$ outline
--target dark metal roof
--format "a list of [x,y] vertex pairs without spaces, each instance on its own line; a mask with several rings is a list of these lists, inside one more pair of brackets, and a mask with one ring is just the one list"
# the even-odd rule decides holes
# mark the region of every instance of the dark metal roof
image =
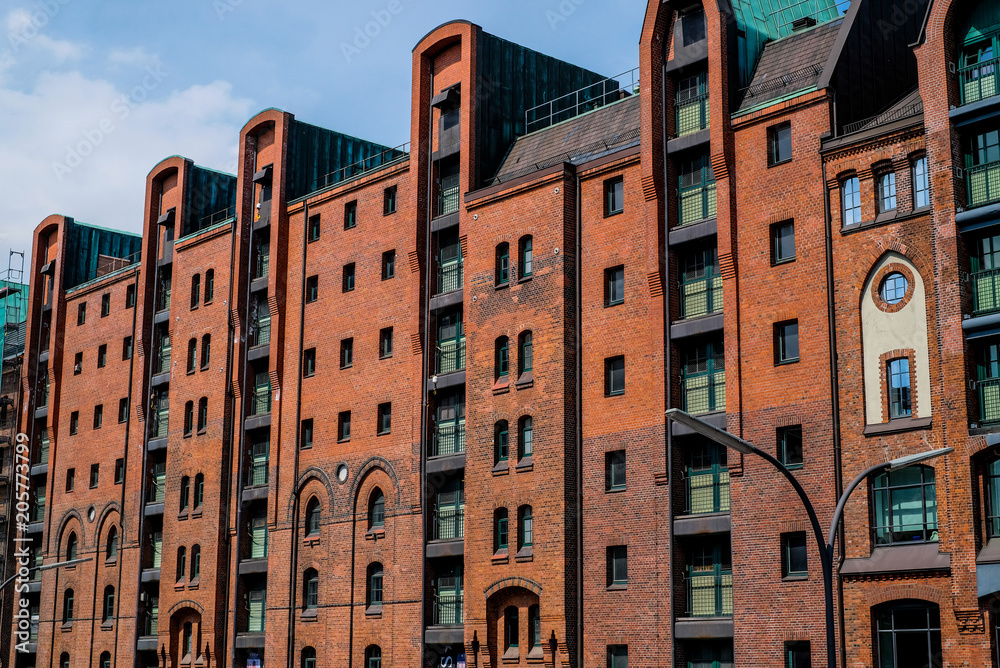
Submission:
[[756,67],[750,86],[746,89],[739,111],[744,111],[762,104],[817,85],[832,49],[843,19],[836,19],[766,45]]
[[875,116],[844,126],[844,135],[859,131],[873,129],[901,119],[917,116],[923,113],[923,103],[918,89],[916,88],[887,109]]
[[631,95],[620,101],[528,135],[518,138],[506,157],[492,183],[498,184],[565,162],[576,165],[640,144],[640,108],[638,95]]

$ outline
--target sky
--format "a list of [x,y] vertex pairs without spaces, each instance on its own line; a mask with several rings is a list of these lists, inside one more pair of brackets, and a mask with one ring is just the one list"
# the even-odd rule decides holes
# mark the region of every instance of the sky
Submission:
[[609,76],[636,68],[645,0],[354,0],[174,0],[170,2],[123,0],[0,0],[0,273],[7,270],[8,250],[23,251],[29,267],[32,230],[49,214],[62,214],[91,225],[140,232],[146,175],[159,161],[180,154],[203,166],[234,173],[239,130],[255,113],[273,106],[292,113],[300,120],[394,147],[408,141],[412,47],[433,28],[452,19],[469,19],[490,33]]

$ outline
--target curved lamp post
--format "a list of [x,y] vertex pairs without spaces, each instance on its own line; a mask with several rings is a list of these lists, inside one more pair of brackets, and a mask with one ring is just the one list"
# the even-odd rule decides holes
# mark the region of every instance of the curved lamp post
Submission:
[[684,425],[705,438],[742,454],[753,454],[769,462],[788,480],[800,498],[809,517],[819,548],[824,580],[828,668],[837,668],[834,623],[833,578],[834,543],[836,539],[836,531],[848,499],[851,494],[868,476],[878,472],[902,469],[953,452],[953,447],[931,450],[899,458],[870,467],[858,475],[845,489],[836,506],[828,533],[824,534],[813,506],[805,491],[790,470],[769,453],[756,447],[744,440],[716,427],[677,408],[672,408],[666,411],[667,418]]

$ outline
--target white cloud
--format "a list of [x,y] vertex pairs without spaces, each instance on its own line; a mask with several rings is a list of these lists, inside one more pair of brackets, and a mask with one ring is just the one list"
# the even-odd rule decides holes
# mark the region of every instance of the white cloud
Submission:
[[7,32],[6,38],[12,56],[32,58],[43,57],[57,65],[80,59],[86,50],[83,45],[65,40],[55,40],[44,33],[45,27],[53,16],[43,11],[32,12],[22,7],[9,12],[5,21]]
[[128,49],[120,48],[111,49],[107,57],[107,63],[112,66],[145,66],[160,62],[158,55],[150,54],[141,46]]

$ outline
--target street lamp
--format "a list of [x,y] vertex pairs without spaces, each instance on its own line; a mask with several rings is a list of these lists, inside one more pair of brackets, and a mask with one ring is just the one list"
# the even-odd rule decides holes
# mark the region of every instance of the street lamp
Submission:
[[[93,557],[86,557],[66,561],[46,564],[29,570],[41,571],[93,561]],[[0,586],[0,591],[6,586],[20,575],[16,573],[4,581]]]
[[806,510],[819,546],[824,582],[828,667],[837,668],[834,623],[833,584],[833,565],[836,530],[849,497],[859,484],[873,473],[898,470],[953,452],[951,447],[927,451],[899,458],[870,467],[858,475],[847,487],[838,501],[828,533],[824,535],[814,508],[805,491],[791,471],[773,456],[740,438],[676,408],[666,410],[666,418],[682,424],[701,436],[742,454],[754,454],[766,460],[782,473],[796,491]]

